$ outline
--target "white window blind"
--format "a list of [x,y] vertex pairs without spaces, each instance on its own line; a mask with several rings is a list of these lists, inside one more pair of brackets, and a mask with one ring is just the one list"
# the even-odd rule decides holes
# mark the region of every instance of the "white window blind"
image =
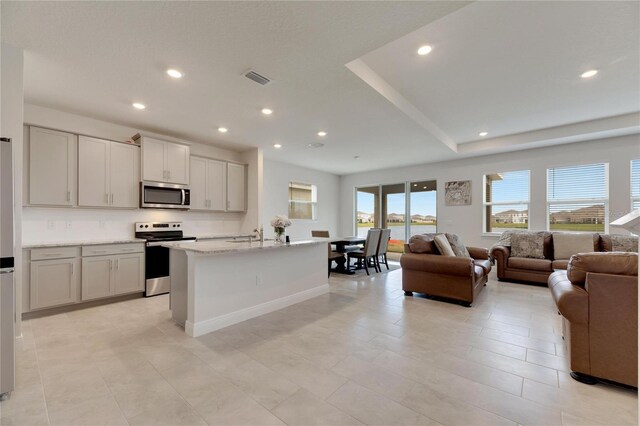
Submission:
[[530,171],[525,170],[499,173],[484,175],[484,232],[499,232],[516,229],[529,229]]
[[312,220],[316,220],[317,208],[317,188],[315,185],[295,182],[289,182],[289,219]]
[[548,229],[553,230],[595,232],[606,232],[608,228],[608,163],[603,163],[553,168],[547,169]]
[[640,159],[631,161],[631,195],[632,209],[640,209]]

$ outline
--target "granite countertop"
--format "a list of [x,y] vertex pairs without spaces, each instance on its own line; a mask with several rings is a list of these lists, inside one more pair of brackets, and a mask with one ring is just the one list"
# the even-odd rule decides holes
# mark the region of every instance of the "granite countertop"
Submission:
[[22,249],[56,247],[79,246],[99,245],[108,244],[119,244],[140,243],[144,243],[147,241],[143,239],[131,238],[122,238],[118,239],[106,240],[74,241],[54,242],[31,242],[23,244]]
[[193,236],[199,240],[216,239],[242,238],[255,237],[255,234],[247,234],[243,235],[233,234],[206,234],[204,235],[190,235],[188,236]]
[[332,240],[325,238],[313,238],[303,241],[297,241],[287,244],[277,243],[267,240],[262,243],[255,240],[251,242],[210,241],[192,242],[167,242],[161,246],[200,254],[214,254],[237,253],[261,250],[271,250],[288,248],[293,247],[320,244],[326,244]]

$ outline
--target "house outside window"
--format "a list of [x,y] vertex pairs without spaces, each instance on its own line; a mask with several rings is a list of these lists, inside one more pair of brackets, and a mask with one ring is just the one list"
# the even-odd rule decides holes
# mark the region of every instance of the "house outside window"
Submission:
[[631,161],[631,202],[633,210],[640,209],[640,159]]
[[288,215],[290,219],[297,220],[317,220],[317,189],[316,185],[296,182],[289,182],[289,210]]
[[548,229],[552,231],[595,232],[608,232],[608,186],[608,163],[603,163],[551,168],[547,169],[547,209]]
[[529,169],[484,175],[484,232],[491,233],[498,233],[507,230],[521,229],[525,230],[529,228],[530,173]]

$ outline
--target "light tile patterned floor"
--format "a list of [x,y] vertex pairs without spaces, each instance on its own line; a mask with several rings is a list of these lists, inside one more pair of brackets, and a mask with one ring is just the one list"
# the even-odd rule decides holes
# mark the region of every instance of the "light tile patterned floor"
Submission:
[[569,378],[558,317],[547,288],[491,281],[473,308],[402,295],[400,270],[372,276],[332,276],[331,293],[196,339],[189,338],[169,319],[168,296],[134,300],[26,321],[17,356],[17,388],[10,400],[0,404],[1,425],[117,425],[121,424],[340,425],[450,424],[455,425],[562,425],[595,424],[612,425],[637,424],[637,392],[608,385],[586,386]]

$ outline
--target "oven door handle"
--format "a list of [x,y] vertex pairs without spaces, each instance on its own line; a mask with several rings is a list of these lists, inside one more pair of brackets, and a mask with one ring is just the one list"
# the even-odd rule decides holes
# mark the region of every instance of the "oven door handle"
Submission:
[[149,247],[153,247],[162,246],[162,245],[170,242],[171,241],[167,241],[163,242],[156,242],[146,243],[146,246]]

